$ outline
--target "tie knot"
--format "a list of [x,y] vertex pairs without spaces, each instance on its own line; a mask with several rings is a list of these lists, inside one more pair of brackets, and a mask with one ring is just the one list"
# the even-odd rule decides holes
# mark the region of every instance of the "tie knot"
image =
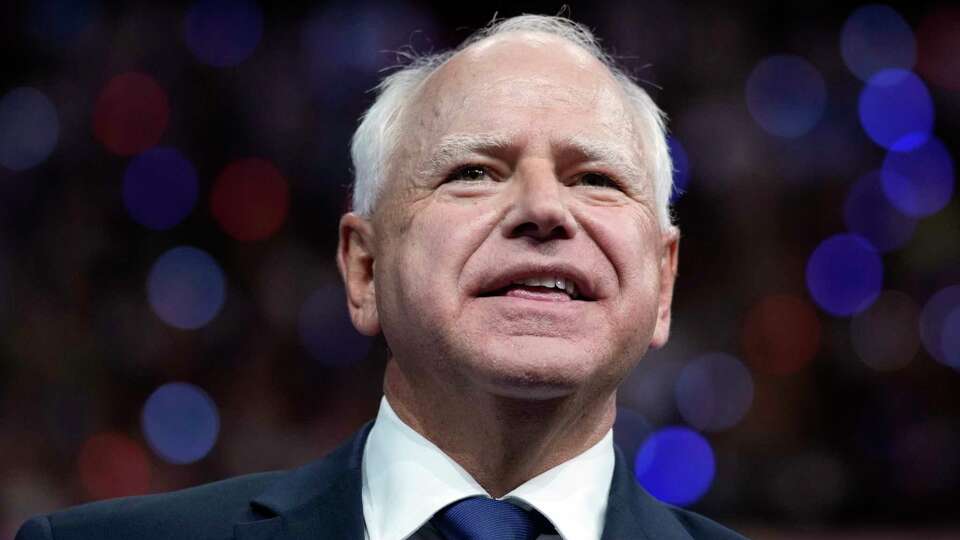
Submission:
[[436,513],[431,521],[446,540],[535,540],[542,532],[553,530],[548,521],[536,510],[528,511],[508,502],[479,496],[467,498],[453,503]]

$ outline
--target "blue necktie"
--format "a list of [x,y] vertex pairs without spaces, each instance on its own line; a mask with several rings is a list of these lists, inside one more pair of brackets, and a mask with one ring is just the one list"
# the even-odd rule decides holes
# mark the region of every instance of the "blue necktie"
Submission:
[[435,514],[431,521],[446,540],[534,540],[543,532],[553,532],[553,528],[543,516],[535,510],[528,511],[508,502],[477,496],[458,501],[447,506]]

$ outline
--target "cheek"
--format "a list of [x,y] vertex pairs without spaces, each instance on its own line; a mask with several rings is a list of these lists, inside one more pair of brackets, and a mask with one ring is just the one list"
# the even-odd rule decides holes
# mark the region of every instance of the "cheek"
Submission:
[[659,303],[660,276],[659,265],[660,253],[659,228],[643,215],[629,209],[619,208],[601,208],[592,210],[589,219],[583,222],[585,230],[591,236],[615,274],[618,297],[612,304],[610,326],[630,343],[630,348],[646,347],[656,325]]
[[482,214],[476,208],[444,205],[432,205],[421,209],[410,219],[409,226],[404,235],[396,239],[398,256],[391,266],[394,270],[394,284],[401,291],[405,302],[441,316],[456,308],[461,291],[461,281],[464,266],[482,242],[484,235]]
[[621,293],[630,296],[657,290],[659,282],[659,254],[660,248],[659,229],[646,214],[633,208],[615,207],[594,208],[582,221],[584,227],[612,266],[618,280]]

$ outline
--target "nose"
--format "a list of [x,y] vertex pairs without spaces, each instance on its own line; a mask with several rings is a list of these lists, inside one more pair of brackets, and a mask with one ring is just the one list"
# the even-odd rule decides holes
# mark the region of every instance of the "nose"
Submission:
[[551,166],[544,165],[539,167],[529,167],[517,173],[511,192],[511,201],[509,210],[502,223],[504,235],[510,238],[529,238],[541,241],[572,238],[576,233],[576,224],[566,204],[565,195],[566,188],[554,174]]

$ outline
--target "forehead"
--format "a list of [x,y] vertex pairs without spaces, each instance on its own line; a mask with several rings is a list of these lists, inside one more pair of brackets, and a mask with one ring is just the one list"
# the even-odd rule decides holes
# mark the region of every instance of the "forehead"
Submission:
[[556,36],[534,33],[512,33],[483,40],[460,52],[428,78],[411,108],[417,139],[439,138],[449,133],[478,132],[546,132],[564,139],[578,135],[622,141],[631,134],[633,125],[622,91],[607,68],[587,51]]

